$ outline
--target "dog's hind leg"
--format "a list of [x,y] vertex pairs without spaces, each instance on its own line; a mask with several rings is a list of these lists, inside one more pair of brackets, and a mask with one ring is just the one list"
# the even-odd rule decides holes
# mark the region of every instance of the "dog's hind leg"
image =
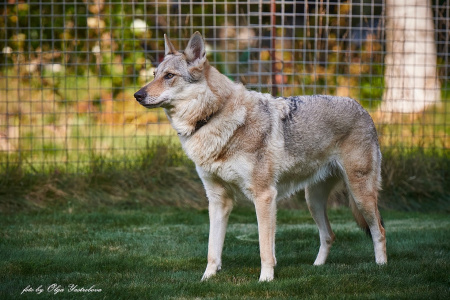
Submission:
[[350,180],[349,183],[350,188],[349,189],[351,194],[350,201],[354,201],[354,204],[361,214],[366,222],[369,228],[373,243],[376,263],[381,265],[387,263],[386,245],[385,231],[377,205],[377,192],[369,191],[365,186],[366,184],[362,182],[357,182]]
[[[377,203],[379,185],[381,180],[380,175],[380,167],[381,155],[376,147],[370,151],[355,148],[352,150],[348,150],[343,157],[344,161],[345,177],[346,184],[350,195],[350,201],[354,201],[354,205],[359,213],[363,218],[366,224],[361,224],[362,220],[357,223],[363,227],[368,227],[373,241],[376,264],[387,264],[386,243],[385,230],[383,226]],[[358,214],[354,212],[355,216],[358,222]]]
[[217,271],[221,269],[221,259],[227,224],[229,216],[233,206],[233,202],[231,198],[229,198],[224,188],[220,185],[215,183],[209,182],[205,180],[204,182],[209,202],[209,213],[210,225],[208,249],[208,263],[202,279],[205,280],[216,274]]
[[332,189],[340,180],[338,177],[330,177],[325,180],[320,182],[309,185],[305,190],[306,201],[311,214],[319,230],[320,240],[320,246],[318,254],[314,263],[314,265],[322,265],[325,263],[331,247],[335,239],[335,236],[332,230],[328,219],[326,207],[328,198]]

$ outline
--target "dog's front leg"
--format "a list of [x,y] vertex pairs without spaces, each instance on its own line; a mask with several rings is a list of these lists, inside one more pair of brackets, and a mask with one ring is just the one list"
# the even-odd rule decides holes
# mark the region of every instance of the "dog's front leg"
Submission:
[[271,281],[274,277],[274,268],[276,264],[275,251],[275,240],[276,218],[276,189],[272,187],[256,194],[254,198],[258,224],[261,264],[261,272],[259,281]]
[[227,196],[225,190],[221,187],[217,185],[205,184],[207,186],[207,194],[209,201],[209,211],[210,225],[208,249],[208,263],[202,279],[205,280],[216,274],[217,271],[221,269],[221,260],[222,252],[228,219],[230,213],[233,205],[232,199]]

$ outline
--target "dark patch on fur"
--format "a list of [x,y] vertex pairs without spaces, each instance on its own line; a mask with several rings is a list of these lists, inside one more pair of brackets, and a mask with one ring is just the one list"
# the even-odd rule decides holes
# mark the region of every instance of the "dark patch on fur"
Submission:
[[289,112],[285,119],[283,120],[292,120],[292,118],[295,112],[298,110],[299,104],[303,103],[303,100],[298,96],[295,96],[291,97],[284,97],[284,100],[288,102],[289,106]]
[[263,99],[259,99],[259,106],[264,113],[268,115],[270,115],[270,110],[268,104],[268,102]]
[[207,124],[207,122],[211,119],[213,115],[208,116],[206,119],[204,119],[197,121],[196,126],[195,124],[195,129],[194,133],[196,132],[202,127]]
[[267,101],[263,99],[259,99],[259,107],[263,113],[267,116],[267,120],[268,128],[264,128],[262,134],[261,144],[261,148],[266,146],[269,136],[272,131],[272,115]]
[[284,101],[286,101],[289,106],[289,110],[286,116],[282,120],[283,124],[283,129],[285,140],[285,149],[288,151],[293,148],[292,145],[297,143],[291,139],[295,138],[298,142],[298,139],[302,137],[297,136],[293,137],[293,130],[295,126],[291,123],[295,121],[294,115],[298,112],[300,105],[304,102],[300,96],[296,96],[292,97],[283,97]]

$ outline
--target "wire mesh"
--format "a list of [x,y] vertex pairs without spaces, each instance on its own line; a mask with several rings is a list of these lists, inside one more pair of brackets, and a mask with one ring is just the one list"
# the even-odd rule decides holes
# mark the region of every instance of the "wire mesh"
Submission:
[[450,10],[448,1],[438,0],[365,0],[343,1],[334,0],[300,1],[251,0],[245,1],[117,1],[95,0],[73,1],[26,1],[6,0],[0,7],[0,163],[2,167],[20,163],[38,171],[56,167],[80,173],[96,158],[118,163],[135,158],[153,139],[176,137],[162,110],[147,110],[136,103],[132,94],[152,78],[154,69],[164,56],[163,34],[167,34],[178,49],[183,49],[192,33],[199,30],[205,38],[209,62],[233,80],[243,83],[250,89],[282,96],[319,94],[355,97],[371,114],[377,126],[382,146],[403,148],[418,147],[448,150],[450,140],[449,111],[450,106],[449,55]]

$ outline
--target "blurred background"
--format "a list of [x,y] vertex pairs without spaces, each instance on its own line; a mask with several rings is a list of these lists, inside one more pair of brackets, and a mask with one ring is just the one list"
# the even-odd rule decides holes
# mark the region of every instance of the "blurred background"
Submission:
[[[383,169],[384,187],[389,191],[390,186],[403,196],[408,191],[431,200],[436,190],[442,195],[447,193],[450,135],[450,64],[449,60],[450,4],[444,0],[340,0],[292,1],[285,0],[209,1],[168,0],[164,1],[114,1],[110,0],[38,1],[6,0],[0,6],[0,169],[2,173],[0,195],[12,195],[12,189],[23,196],[20,186],[30,186],[25,198],[64,197],[69,185],[58,183],[61,175],[105,174],[105,170],[121,172],[125,169],[146,170],[155,169],[154,161],[159,161],[161,170],[169,166],[191,165],[180,149],[178,140],[162,110],[146,110],[133,99],[133,93],[153,78],[153,70],[164,57],[163,35],[167,34],[176,47],[182,50],[193,32],[200,31],[205,38],[209,62],[231,79],[243,83],[250,89],[281,96],[324,94],[353,97],[371,113],[376,124],[385,160]],[[48,176],[45,184],[36,182],[36,176]],[[192,191],[190,197],[202,192],[201,187]],[[103,178],[117,186],[119,181]],[[193,186],[187,181],[184,190]],[[34,179],[23,179],[30,173]],[[403,153],[402,160],[395,153]]]
[[0,7],[0,164],[23,162],[31,169],[40,170],[55,166],[73,172],[83,171],[95,154],[119,162],[131,158],[153,138],[175,136],[161,110],[149,111],[135,103],[133,93],[152,79],[154,69],[163,58],[164,50],[163,33],[167,34],[178,49],[184,49],[191,34],[198,30],[204,35],[211,64],[232,79],[241,82],[251,89],[280,96],[323,94],[353,97],[370,111],[378,127],[382,147],[421,147],[448,150],[450,141],[449,20],[449,2],[441,0],[391,0],[243,1],[115,1],[95,0],[73,1],[35,1],[7,0]]

